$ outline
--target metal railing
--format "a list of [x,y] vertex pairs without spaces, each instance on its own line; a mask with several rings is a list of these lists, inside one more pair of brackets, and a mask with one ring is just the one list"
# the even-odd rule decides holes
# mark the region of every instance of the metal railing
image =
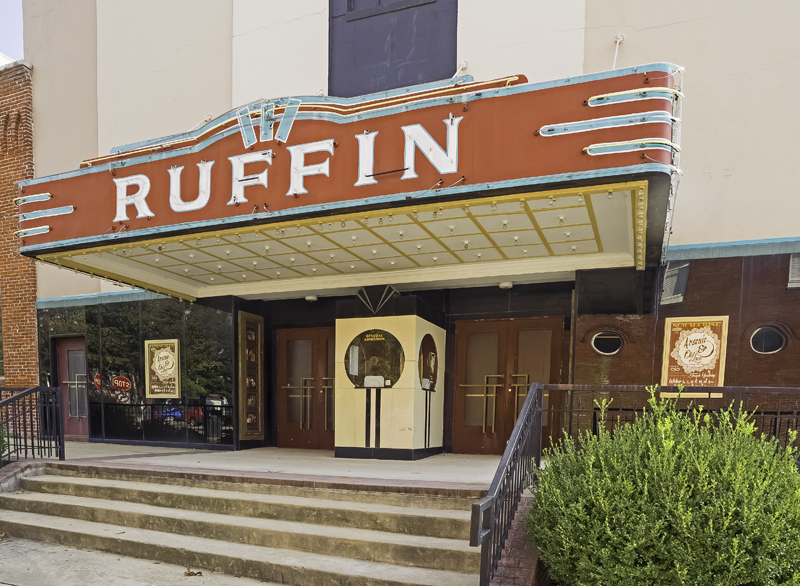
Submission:
[[30,458],[52,458],[65,459],[64,432],[60,389],[51,387],[36,387],[27,389],[0,389],[6,393],[10,392],[11,396],[0,401],[0,427],[2,427],[2,449],[0,449],[0,467],[13,461]]
[[[613,385],[544,385],[545,392],[550,394],[549,415],[554,423],[553,430],[560,430],[573,438],[583,431],[597,432],[601,426],[612,432],[617,426],[631,422],[644,410],[649,411],[650,392],[642,385],[617,386]],[[762,387],[686,387],[681,391],[676,387],[658,387],[656,397],[677,399],[677,408],[684,412],[701,405],[706,413],[728,408],[731,404],[742,407],[751,413],[758,437],[775,437],[783,447],[789,442],[789,431],[800,429],[800,388]],[[597,403],[604,399],[610,401],[603,419]]]
[[542,416],[543,388],[542,384],[534,383],[530,387],[489,490],[487,496],[473,503],[472,508],[470,538],[470,546],[481,546],[481,559],[480,582],[481,586],[488,586],[498,566],[509,530],[524,490],[527,485],[534,466],[539,466],[541,462],[542,444]]
[[89,436],[91,440],[115,442],[123,442],[225,446],[233,447],[233,410],[232,406],[177,404],[126,404],[91,402],[89,406]]

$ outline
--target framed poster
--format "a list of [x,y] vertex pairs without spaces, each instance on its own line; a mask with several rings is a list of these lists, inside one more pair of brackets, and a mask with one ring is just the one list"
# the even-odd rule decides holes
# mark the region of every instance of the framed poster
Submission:
[[728,323],[728,316],[668,318],[665,321],[665,332],[661,382],[661,386],[673,386],[712,387],[723,386],[725,366]]
[[145,370],[146,398],[181,398],[180,373],[180,360],[179,339],[171,340],[145,340]]
[[264,407],[263,370],[263,317],[240,311],[239,316],[239,422],[238,432],[240,440],[264,440],[264,423],[263,419]]

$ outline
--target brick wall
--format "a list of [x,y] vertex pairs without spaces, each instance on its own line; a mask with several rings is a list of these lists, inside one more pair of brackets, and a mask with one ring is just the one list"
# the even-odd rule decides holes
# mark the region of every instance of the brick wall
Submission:
[[6,387],[27,387],[38,385],[37,323],[36,318],[36,268],[33,260],[20,256],[19,251],[20,242],[13,233],[19,229],[18,209],[12,200],[19,195],[17,182],[34,177],[33,152],[32,82],[30,65],[20,62],[0,68],[0,310],[2,314],[3,351]]
[[[576,334],[574,382],[578,384],[647,384],[660,382],[665,318],[671,317],[714,316],[729,315],[726,367],[724,385],[729,386],[764,386],[789,387],[800,386],[800,288],[787,288],[791,254],[695,260],[691,262],[684,300],[680,303],[656,306],[656,313],[641,315],[584,315],[579,317]],[[769,324],[785,333],[788,342],[781,351],[771,355],[758,354],[750,347],[750,338],[756,328]],[[622,336],[624,342],[621,350],[613,356],[601,356],[590,347],[593,335],[601,331],[613,331]]]

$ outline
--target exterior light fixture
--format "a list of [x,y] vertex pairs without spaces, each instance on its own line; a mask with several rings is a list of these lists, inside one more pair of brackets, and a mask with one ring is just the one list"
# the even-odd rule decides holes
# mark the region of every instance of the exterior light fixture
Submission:
[[499,283],[499,288],[506,290],[510,289],[514,286],[512,281],[504,281]]
[[307,295],[305,298],[306,301],[311,302],[316,302],[318,299],[319,298],[315,295]]

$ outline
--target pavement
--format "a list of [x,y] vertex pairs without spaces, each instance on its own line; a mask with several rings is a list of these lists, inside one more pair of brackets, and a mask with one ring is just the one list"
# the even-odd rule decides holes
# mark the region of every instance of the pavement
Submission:
[[178,447],[172,448],[77,442],[66,442],[66,461],[72,463],[172,469],[203,472],[236,472],[241,474],[339,478],[383,480],[409,485],[458,484],[485,488],[489,485],[499,463],[500,456],[442,454],[414,461],[375,460],[334,458],[334,451],[266,447],[239,451],[197,450]]
[[140,586],[144,585],[159,586],[276,586],[256,580],[215,573],[195,568],[190,569],[202,575],[186,576],[187,568],[180,566],[100,552],[22,539],[0,537],[0,586]]

